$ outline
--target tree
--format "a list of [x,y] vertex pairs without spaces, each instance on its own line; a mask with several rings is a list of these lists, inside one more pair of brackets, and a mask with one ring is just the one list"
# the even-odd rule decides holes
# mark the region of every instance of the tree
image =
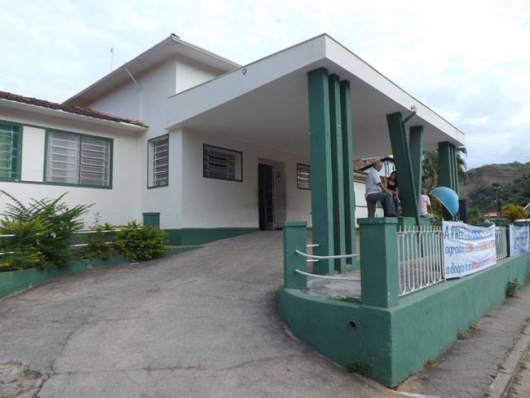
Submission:
[[[437,186],[440,172],[439,163],[439,155],[438,150],[425,151],[422,164],[423,177],[422,178],[423,184],[429,192]],[[467,155],[467,151],[465,147],[459,147],[456,160],[459,179],[463,181],[467,181],[466,166],[467,168],[463,155]]]
[[520,206],[512,204],[508,204],[502,207],[502,216],[510,220],[510,222],[513,222],[518,219],[527,218],[529,214],[528,213],[522,206]]
[[471,208],[467,210],[467,222],[474,225],[478,224],[484,221],[484,220],[479,210],[475,208]]

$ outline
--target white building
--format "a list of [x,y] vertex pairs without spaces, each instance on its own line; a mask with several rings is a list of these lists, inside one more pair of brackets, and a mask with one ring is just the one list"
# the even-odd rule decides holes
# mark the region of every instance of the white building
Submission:
[[[322,35],[242,67],[183,41],[172,35],[60,105],[7,94],[0,95],[0,188],[26,202],[29,198],[55,197],[67,191],[66,201],[72,204],[95,203],[85,222],[89,225],[97,211],[102,221],[118,224],[134,219],[157,223],[169,232],[172,243],[191,244],[255,230],[279,228],[286,221],[311,221],[311,208],[307,72],[324,67],[351,83],[353,153],[357,159],[391,152],[385,115],[392,112],[409,112],[412,106],[418,110],[411,120],[424,126],[425,149],[433,149],[441,140],[462,146],[463,133],[391,82],[327,35]],[[356,186],[356,196],[360,206],[364,198]]]

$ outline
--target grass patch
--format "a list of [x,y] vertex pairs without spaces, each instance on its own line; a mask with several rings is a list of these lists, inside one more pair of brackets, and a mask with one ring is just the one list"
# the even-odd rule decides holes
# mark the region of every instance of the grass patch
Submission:
[[518,294],[519,289],[522,285],[519,283],[518,278],[516,278],[512,281],[508,281],[505,293],[506,293],[506,298],[509,298],[514,297]]
[[355,297],[351,296],[330,296],[329,299],[339,301],[351,303],[360,304],[361,302],[360,298]]
[[357,373],[363,376],[364,376],[368,377],[372,375],[372,370],[370,366],[363,362],[359,359],[357,359],[350,363],[347,367],[348,372],[353,373]]

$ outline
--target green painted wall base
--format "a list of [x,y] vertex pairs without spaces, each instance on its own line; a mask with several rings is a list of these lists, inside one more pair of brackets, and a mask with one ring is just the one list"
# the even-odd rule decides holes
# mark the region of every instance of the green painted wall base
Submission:
[[387,386],[394,386],[422,368],[427,360],[432,359],[456,340],[458,334],[476,323],[489,311],[504,300],[507,283],[517,278],[520,283],[530,280],[530,254],[518,258],[501,260],[498,265],[473,275],[439,284],[401,298],[397,306],[386,309],[317,298],[307,295],[300,290],[280,288],[279,297],[279,310],[288,327],[296,336],[327,357],[345,366],[357,364],[358,368],[369,370],[371,376]]
[[242,235],[258,231],[258,228],[185,228],[181,229],[166,229],[168,242],[169,245],[181,245],[185,246],[200,245],[218,240],[225,239]]
[[127,257],[118,256],[107,260],[98,260],[74,261],[68,267],[62,268],[46,269],[42,270],[38,269],[29,269],[4,272],[0,273],[0,298],[22,291],[37,285],[60,277],[79,273],[93,268],[97,268],[105,266],[128,263],[130,261]]
[[[13,294],[52,280],[57,278],[82,272],[91,269],[100,267],[130,263],[130,259],[122,256],[117,256],[107,260],[96,259],[90,260],[75,261],[71,262],[69,266],[64,268],[46,269],[42,270],[38,269],[29,269],[5,272],[0,273],[0,299]],[[161,257],[169,257],[190,250],[195,250],[191,247],[186,247],[182,248],[169,248]]]

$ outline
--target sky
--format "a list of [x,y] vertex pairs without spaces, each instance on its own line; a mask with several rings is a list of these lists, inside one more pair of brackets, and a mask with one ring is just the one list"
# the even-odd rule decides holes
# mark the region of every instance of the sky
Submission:
[[323,33],[330,35],[416,98],[421,101],[465,133],[468,169],[491,163],[530,162],[530,0],[407,0],[268,0],[254,1],[232,0],[0,0],[0,46],[3,55],[0,62],[0,90],[56,102],[62,102],[118,67],[174,33],[186,41],[243,65]]

